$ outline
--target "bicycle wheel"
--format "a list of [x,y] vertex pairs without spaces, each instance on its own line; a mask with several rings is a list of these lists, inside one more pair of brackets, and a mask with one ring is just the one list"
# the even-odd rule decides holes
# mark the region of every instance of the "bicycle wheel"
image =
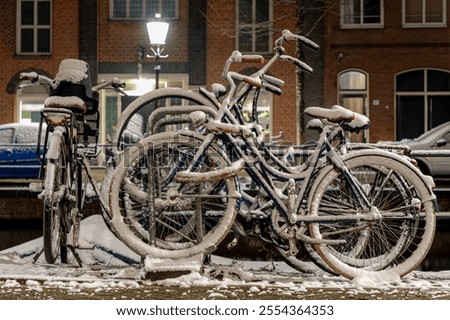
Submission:
[[[138,98],[134,101],[126,108],[117,122],[112,141],[110,153],[112,156],[108,159],[108,164],[106,168],[105,177],[102,182],[101,191],[104,199],[108,199],[109,195],[110,185],[115,167],[115,162],[119,161],[120,152],[141,139],[158,131],[176,131],[187,126],[189,122],[188,116],[192,111],[200,110],[208,112],[212,112],[216,109],[211,101],[199,94],[188,90],[177,88],[162,88],[143,95]],[[134,119],[136,117],[142,117],[141,129]],[[111,217],[106,217],[107,221]]]
[[[185,127],[190,124],[187,116],[196,109],[213,112],[218,109],[211,101],[199,94],[192,91],[178,88],[162,88],[143,95],[131,103],[123,112],[117,123],[113,138],[113,148],[120,150],[132,143],[137,142],[136,138],[141,138],[147,135],[162,131],[175,131]],[[137,115],[143,118],[141,133],[138,128],[132,129],[137,126],[133,119]],[[130,134],[135,133],[134,137],[136,141],[130,141]]]
[[65,239],[65,231],[63,227],[63,216],[67,208],[64,200],[68,184],[70,180],[70,170],[67,161],[67,149],[64,134],[59,130],[55,130],[50,139],[49,149],[47,154],[44,181],[44,193],[43,200],[44,204],[43,215],[43,232],[44,252],[45,258],[48,263],[54,263],[62,251],[64,257],[66,252],[63,243]]
[[85,200],[85,194],[88,187],[87,177],[83,172],[80,162],[76,167],[69,171],[73,174],[69,180],[71,181],[71,188],[67,190],[68,198],[69,200],[64,201],[64,210],[62,216],[61,248],[60,257],[62,263],[71,263],[74,261],[74,257],[68,249],[70,248],[74,249],[78,248],[79,240],[81,217],[82,219],[82,212]]
[[368,215],[361,209],[357,196],[347,178],[341,171],[328,167],[318,178],[311,192],[309,213],[313,216],[327,217],[326,221],[311,224],[309,229],[312,237],[320,240],[335,241],[336,244],[315,244],[314,248],[328,265],[338,273],[349,278],[360,276],[363,271],[372,272],[386,269],[395,274],[402,276],[416,268],[425,257],[432,243],[436,225],[434,205],[433,201],[435,197],[421,174],[407,162],[398,156],[391,153],[377,150],[362,150],[348,155],[344,160],[351,174],[370,202],[370,211],[374,219],[340,219],[344,215]]
[[[304,273],[319,274],[326,272],[326,273],[337,274],[329,266],[324,263],[317,262],[317,259],[312,259],[311,254],[306,248],[304,248],[302,243],[297,240],[296,244],[298,251],[295,255],[290,254],[289,250],[278,246],[274,246],[274,249],[283,261],[291,267],[296,270]],[[311,253],[316,255],[318,254],[314,251]],[[319,258],[321,262],[321,258],[319,257]]]
[[[272,246],[274,250],[284,262],[294,269],[304,273],[323,273],[324,271],[329,273],[336,274],[320,257],[315,250],[310,249],[311,245],[303,242],[295,238],[295,234],[300,230],[290,228],[288,222],[288,218],[280,214],[277,210],[273,209],[272,218],[272,224],[271,228],[277,236],[277,244]],[[302,232],[308,233],[306,226],[302,227]]]
[[[109,201],[111,212],[111,224],[118,237],[134,251],[142,256],[158,258],[180,258],[213,251],[230,229],[236,215],[237,191],[236,179],[232,177],[213,182],[177,183],[174,178],[177,172],[188,169],[204,138],[192,132],[182,131],[182,133],[169,132],[156,134],[148,137],[126,150],[114,173],[111,185]],[[195,172],[209,172],[227,167],[229,164],[221,149],[212,144],[203,152],[200,160],[195,163]]]

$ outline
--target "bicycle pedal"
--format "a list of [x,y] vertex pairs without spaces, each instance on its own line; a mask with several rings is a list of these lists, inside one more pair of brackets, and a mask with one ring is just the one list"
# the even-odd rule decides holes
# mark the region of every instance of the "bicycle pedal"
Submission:
[[238,237],[235,237],[231,242],[226,245],[227,249],[229,249],[229,250],[236,246],[238,242]]

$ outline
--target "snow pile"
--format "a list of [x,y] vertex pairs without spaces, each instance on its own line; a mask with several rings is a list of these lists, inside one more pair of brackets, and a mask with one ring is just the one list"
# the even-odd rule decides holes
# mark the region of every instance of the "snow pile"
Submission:
[[[94,215],[85,219],[81,222],[80,233],[80,247],[84,249],[78,251],[82,261],[87,265],[97,264],[109,266],[126,266],[140,263],[140,258],[137,254],[133,252],[111,233],[107,227],[103,219],[100,215]],[[0,252],[0,263],[5,259],[9,259],[14,256],[17,263],[20,259],[27,260],[33,257],[42,247],[42,237]],[[43,263],[45,260],[42,254],[38,261]]]
[[[395,292],[422,292],[432,299],[447,297],[450,290],[450,271],[432,272],[415,271],[401,279],[386,272],[376,274],[363,273],[352,281],[344,278],[324,274],[320,275],[304,274],[291,268],[283,262],[275,261],[241,261],[212,255],[211,263],[205,265],[202,272],[195,271],[179,276],[157,280],[145,280],[142,276],[141,258],[129,249],[110,232],[100,215],[96,215],[83,220],[80,234],[83,248],[79,254],[84,263],[83,267],[77,268],[72,265],[58,264],[50,265],[45,263],[42,255],[36,264],[31,261],[41,247],[43,239],[37,239],[0,252],[0,289],[4,292],[10,290],[18,290],[25,284],[27,291],[40,291],[50,286],[76,293],[83,293],[85,289],[100,291],[113,291],[119,288],[153,288],[158,286],[180,288],[207,287],[209,296],[204,298],[215,299],[232,298],[240,291],[245,290],[248,296],[259,296],[272,292],[282,293],[286,298],[293,297],[300,293],[325,291],[342,292],[353,295],[364,294],[366,298],[375,299],[382,293],[389,291],[395,296]],[[149,268],[158,261],[145,261],[145,267]]]

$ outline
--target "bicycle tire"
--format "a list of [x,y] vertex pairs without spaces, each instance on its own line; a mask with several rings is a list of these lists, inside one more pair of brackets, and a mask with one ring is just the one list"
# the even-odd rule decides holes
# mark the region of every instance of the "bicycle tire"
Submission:
[[[124,137],[124,132],[133,116],[138,113],[150,114],[154,110],[164,108],[166,105],[175,110],[176,107],[186,107],[191,105],[200,106],[207,106],[214,110],[217,109],[211,101],[198,93],[189,90],[178,88],[162,88],[140,96],[134,101],[124,110],[116,124],[116,129],[112,140],[113,142],[113,148],[121,149]],[[144,135],[152,134],[154,132],[148,132],[147,128],[144,129]],[[189,113],[193,111],[188,111]]]
[[87,177],[84,173],[80,163],[78,163],[76,167],[72,169],[71,181],[70,196],[71,199],[76,199],[76,201],[65,201],[65,210],[64,212],[66,219],[63,223],[63,227],[61,236],[62,242],[60,257],[62,263],[73,263],[75,258],[69,249],[69,245],[74,250],[78,248],[80,231],[80,227],[83,207],[85,202],[85,197],[87,186],[88,186]]
[[[344,244],[329,245],[325,244],[314,244],[314,248],[328,265],[339,274],[352,279],[368,272],[376,272],[387,269],[394,275],[403,276],[416,268],[425,257],[431,246],[434,236],[436,225],[434,202],[435,198],[424,176],[408,162],[395,154],[380,150],[364,150],[353,152],[344,158],[345,163],[365,192],[372,205],[378,209],[379,219],[372,221],[341,222],[319,223],[311,223],[309,229],[312,237],[317,239],[338,240],[345,240]],[[351,192],[339,171],[328,166],[320,175],[313,186],[309,202],[310,206],[309,215],[318,216],[323,213],[337,215],[352,212],[359,213],[360,209],[355,207],[355,194]]]
[[44,205],[43,214],[43,236],[44,254],[46,262],[53,264],[61,254],[65,255],[65,249],[62,244],[65,238],[62,234],[64,233],[63,226],[62,217],[64,210],[64,203],[63,199],[68,178],[68,171],[66,151],[67,151],[63,132],[55,130],[50,139],[49,148],[46,159],[46,165],[44,179],[44,190],[43,201]]
[[[185,108],[187,113],[193,112],[192,108],[186,108],[188,106],[207,106],[215,109],[212,102],[198,93],[189,90],[178,88],[162,88],[145,94],[139,97],[135,100],[124,110],[116,124],[116,128],[112,137],[111,152],[112,156],[107,164],[105,172],[105,177],[102,182],[101,188],[101,192],[104,199],[108,199],[110,186],[115,167],[115,164],[118,160],[120,152],[128,146],[124,141],[125,140],[124,133],[133,116],[140,112],[147,113],[155,108],[155,104],[159,104],[160,108],[170,104],[170,108],[174,110],[178,107]],[[143,135],[146,137],[154,132],[148,132],[148,128],[145,128]],[[108,226],[110,217],[107,211],[105,216]]]
[[[234,176],[215,182],[179,184],[174,181],[175,174],[187,168],[204,139],[204,136],[191,132],[184,131],[177,133],[173,132],[157,133],[146,138],[126,150],[114,173],[109,194],[109,203],[111,210],[111,224],[117,236],[134,251],[142,256],[157,258],[170,258],[175,259],[212,252],[230,230],[236,215],[237,197],[237,183]],[[223,168],[229,165],[227,157],[219,147],[211,144],[204,152],[196,172],[206,172]]]
[[318,258],[322,261],[320,257],[313,259],[314,255],[318,255],[316,251],[310,252],[303,245],[298,239],[296,242],[298,253],[294,255],[291,255],[288,250],[278,246],[274,246],[275,251],[285,263],[294,269],[303,273],[314,274],[320,274],[324,273],[335,274],[337,273],[332,269],[324,262],[317,261]]

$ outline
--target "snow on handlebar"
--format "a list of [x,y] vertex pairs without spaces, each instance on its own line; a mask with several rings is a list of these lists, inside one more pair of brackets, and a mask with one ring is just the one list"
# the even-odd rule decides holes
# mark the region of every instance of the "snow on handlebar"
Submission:
[[[270,92],[277,95],[281,95],[282,91],[277,87],[269,83],[265,82],[264,82],[259,78],[257,78],[249,76],[245,76],[241,74],[234,72],[230,72],[228,73],[230,77],[244,82],[255,88],[261,88],[265,89]],[[277,78],[272,78],[275,79]]]
[[288,55],[281,55],[279,59],[282,60],[289,61],[291,62],[298,67],[307,72],[310,74],[312,74],[314,69],[307,64],[298,59]]
[[20,80],[28,80],[32,82],[36,82],[37,81],[39,76],[38,75],[36,72],[22,72],[24,73],[20,73]]
[[125,88],[126,86],[126,85],[125,81],[119,79],[115,77],[111,80],[111,85],[115,88]]
[[237,50],[234,50],[229,58],[231,62],[255,62],[264,63],[265,60],[263,56],[255,54],[249,55],[242,55],[242,53]]
[[282,31],[282,36],[275,41],[275,43],[277,47],[281,47],[284,41],[284,40],[289,41],[295,40],[299,41],[304,44],[310,49],[314,51],[318,51],[320,48],[320,46],[311,40],[303,36],[295,34],[290,31],[286,29]]
[[38,85],[43,84],[50,84],[52,80],[46,76],[40,75],[35,72],[22,72],[24,73],[20,73],[19,78],[23,82],[19,84],[18,89],[21,89],[26,87]]

